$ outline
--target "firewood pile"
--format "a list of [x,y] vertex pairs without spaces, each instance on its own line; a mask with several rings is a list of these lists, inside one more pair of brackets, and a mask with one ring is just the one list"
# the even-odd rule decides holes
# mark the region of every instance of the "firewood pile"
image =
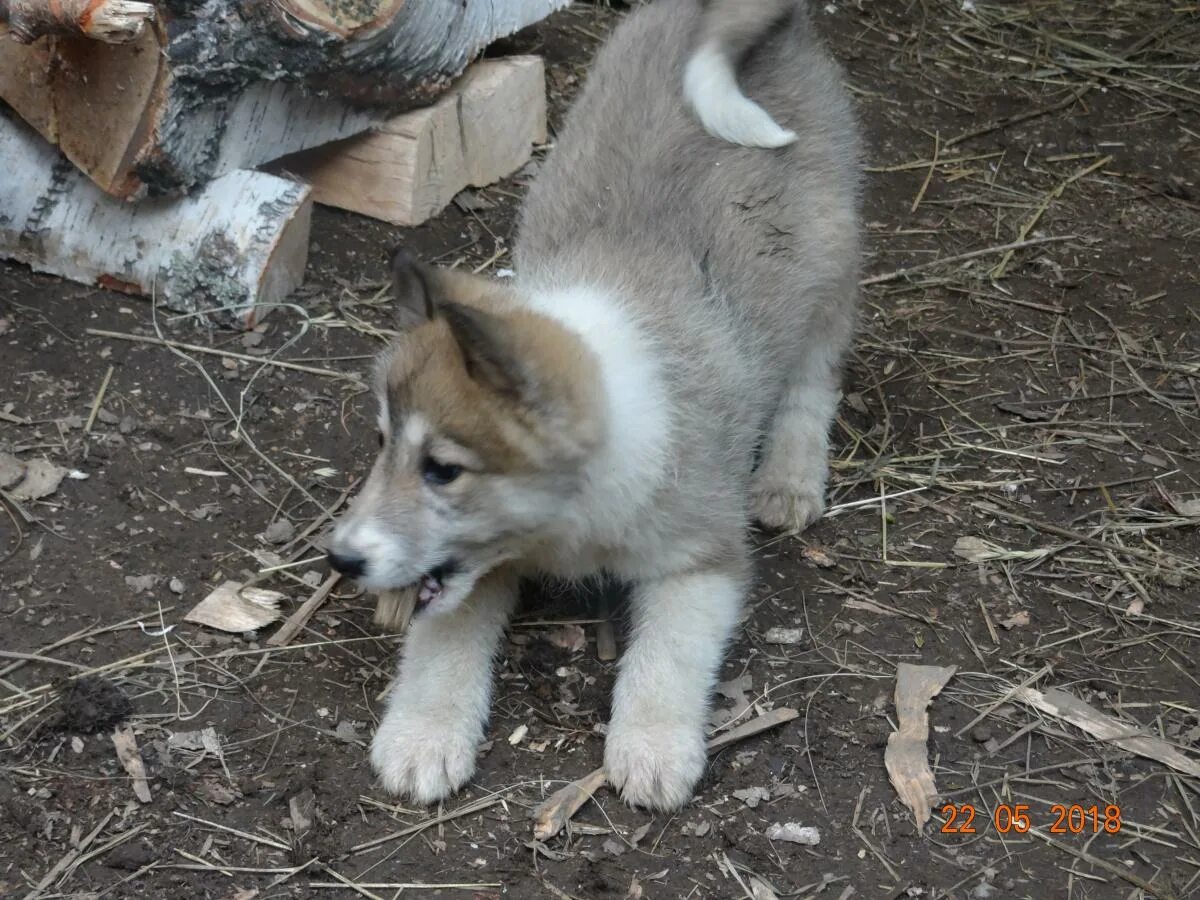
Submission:
[[0,0],[0,255],[73,280],[150,296],[176,310],[210,312],[223,323],[247,325],[297,287],[304,276],[312,202],[342,206],[398,224],[415,225],[444,207],[457,190],[503,177],[525,162],[533,142],[544,140],[545,101],[540,58],[516,57],[472,63],[491,42],[540,20],[567,0],[154,0]]

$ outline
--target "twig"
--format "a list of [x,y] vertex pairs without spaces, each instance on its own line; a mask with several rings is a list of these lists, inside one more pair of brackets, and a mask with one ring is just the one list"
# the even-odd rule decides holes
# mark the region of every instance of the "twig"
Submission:
[[[1073,174],[1058,184],[1054,189],[1049,192],[1020,230],[1017,236],[1018,241],[1024,241],[1054,200],[1060,197],[1068,186],[1112,161],[1112,156],[1105,156]],[[999,279],[1004,275],[1005,270],[1015,251],[1009,249],[992,270],[990,276],[994,279]]]
[[504,799],[496,794],[462,806],[455,810],[415,824],[395,832],[350,847],[350,853],[360,853],[397,839],[421,832],[429,828],[460,817],[475,814],[500,803]]
[[1021,682],[1015,685],[990,704],[974,718],[953,734],[956,739],[960,737],[985,719],[996,709],[1014,696],[1022,689],[1048,674],[1052,671],[1052,667],[1048,663]]
[[612,613],[610,600],[606,592],[602,590],[598,602],[598,618],[601,620],[596,623],[596,646],[597,656],[600,661],[607,662],[616,660],[618,656],[618,650],[613,622],[611,617]]
[[90,434],[99,411],[114,371],[114,367],[110,365],[108,368],[92,404],[89,416],[86,422],[84,429],[84,434]]
[[952,138],[945,143],[945,148],[949,148],[969,139],[982,136],[997,130],[1001,130],[1020,123],[1068,108],[1081,98],[1090,89],[1091,85],[1086,85],[1063,100],[1050,106],[1032,110],[991,123],[969,131]]
[[971,506],[1026,526],[1098,549],[1135,558],[1157,565],[1170,561],[1182,566],[1174,571],[1181,576],[1200,581],[1200,572],[1195,571],[1191,563],[1164,551],[1158,554],[1106,542],[1097,538],[1062,527],[1039,521],[1005,510],[991,503],[976,501]]
[[859,283],[862,287],[894,281],[914,273],[945,264],[955,263],[1004,252],[1038,245],[1079,239],[1079,235],[1049,236],[1013,242],[980,249],[934,260],[863,279]]
[[290,853],[291,847],[278,841],[213,822],[178,811],[172,811],[175,816],[244,838],[244,839]]
[[230,358],[261,365],[272,366],[350,382],[359,387],[366,387],[361,379],[353,374],[263,357],[258,357],[226,350],[195,345],[163,338],[89,328],[84,333],[93,336],[167,347],[197,353]]
[[326,579],[312,594],[284,623],[266,642],[270,647],[279,647],[287,645],[303,628],[323,603],[342,577],[340,573],[332,573]]

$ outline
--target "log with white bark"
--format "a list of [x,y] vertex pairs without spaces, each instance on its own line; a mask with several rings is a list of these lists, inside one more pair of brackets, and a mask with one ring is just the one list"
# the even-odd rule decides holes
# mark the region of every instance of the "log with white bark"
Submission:
[[140,37],[145,28],[146,22],[155,19],[155,8],[151,3],[134,0],[32,0],[0,0],[0,22],[8,25],[13,39],[21,43],[29,43],[44,35],[81,36],[108,43],[124,43]]
[[249,326],[301,283],[307,256],[311,203],[309,187],[301,183],[261,172],[235,171],[218,178],[185,198],[150,198],[131,203],[111,198],[83,175],[53,147],[16,118],[0,112],[0,256],[73,280],[146,296],[178,311],[207,311],[224,324]]
[[490,42],[537,21],[568,0],[280,0],[239,3],[197,3],[167,0],[139,38],[118,46],[70,39],[43,40],[24,47],[11,42],[0,55],[0,96],[108,193],[123,198],[182,192],[231,170],[256,166],[286,154],[359,133],[377,120],[431,103]]
[[397,225],[416,226],[443,210],[464,187],[483,187],[515,172],[530,159],[533,145],[546,141],[546,99],[543,61],[535,55],[479,60],[432,106],[397,116],[376,126],[374,131],[284,158],[278,165],[281,170],[296,174],[312,185],[316,202],[368,215]]

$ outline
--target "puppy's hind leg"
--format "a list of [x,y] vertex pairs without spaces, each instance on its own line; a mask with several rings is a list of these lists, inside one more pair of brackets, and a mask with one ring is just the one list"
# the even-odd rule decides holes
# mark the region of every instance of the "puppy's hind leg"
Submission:
[[460,607],[443,615],[435,611],[416,616],[409,630],[398,675],[387,702],[387,709],[371,745],[371,763],[387,791],[425,803],[439,801],[463,785],[475,771],[477,746],[482,738],[490,707],[493,659],[517,598],[517,576],[502,568],[484,577]]
[[849,323],[832,333],[820,328],[809,342],[801,362],[790,375],[767,437],[762,460],[755,474],[752,489],[752,515],[768,528],[801,531],[820,518],[825,509],[825,496],[828,477],[828,433],[836,412],[839,396],[839,363],[850,338]]

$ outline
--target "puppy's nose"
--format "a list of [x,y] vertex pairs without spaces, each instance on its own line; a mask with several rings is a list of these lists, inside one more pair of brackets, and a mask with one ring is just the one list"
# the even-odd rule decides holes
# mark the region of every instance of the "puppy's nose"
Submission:
[[361,577],[366,571],[366,559],[360,556],[352,555],[345,555],[329,550],[326,555],[332,568],[344,575],[355,577]]

